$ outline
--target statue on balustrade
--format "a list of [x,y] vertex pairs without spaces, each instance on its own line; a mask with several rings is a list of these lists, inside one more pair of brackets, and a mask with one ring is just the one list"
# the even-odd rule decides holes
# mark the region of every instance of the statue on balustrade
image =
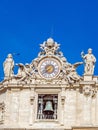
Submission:
[[96,59],[94,55],[92,53],[92,49],[90,47],[88,50],[88,54],[84,54],[84,52],[81,52],[81,55],[84,61],[85,68],[84,70],[85,74],[84,72],[85,76],[86,74],[89,75],[93,75],[94,74],[94,70]]
[[5,79],[13,76],[14,74],[13,70],[14,68],[14,61],[12,55],[13,54],[8,54],[7,58],[6,59],[3,64],[4,71]]

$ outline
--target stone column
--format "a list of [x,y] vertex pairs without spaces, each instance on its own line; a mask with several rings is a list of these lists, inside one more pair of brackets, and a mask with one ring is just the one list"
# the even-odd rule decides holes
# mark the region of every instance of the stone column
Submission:
[[[86,75],[84,76],[84,80],[85,81],[81,82],[82,88],[83,92],[82,90],[83,94],[83,125],[92,125],[92,101],[93,99],[96,95],[95,81],[92,80],[92,75]],[[93,107],[94,109],[94,106]]]
[[31,92],[30,101],[30,118],[29,123],[31,126],[34,122],[34,102],[35,96],[34,95],[34,91]]
[[62,88],[61,97],[61,125],[64,125],[64,111],[65,99],[65,88]]
[[96,113],[95,118],[95,124],[98,125],[98,92],[96,95],[96,100],[95,113]]
[[10,115],[11,115],[10,111],[11,103],[11,90],[7,90],[6,93],[5,106],[6,104],[5,113],[5,122],[4,120],[5,124],[9,125],[10,121],[9,118],[10,120]]
[[38,108],[37,117],[38,119],[42,119],[45,118],[43,114],[43,95],[42,97],[38,99],[38,106],[39,104]]
[[19,123],[19,113],[20,99],[20,89],[18,89],[14,88],[16,89],[11,89],[11,93],[12,91],[11,96],[11,107],[10,111],[11,109],[10,113],[11,111],[10,115],[11,113],[10,119],[11,123],[12,121],[14,125],[15,123],[15,125]]
[[83,113],[84,120],[83,121],[84,123],[83,124],[87,125],[91,125],[91,104],[92,100],[90,96],[89,97],[85,97],[84,95],[84,100]]
[[54,119],[57,119],[57,107],[58,99],[57,98],[53,98],[54,104]]
[[91,90],[91,86],[89,85],[85,85],[83,89],[84,89],[84,93],[83,100],[84,104],[83,102],[83,124],[86,125],[91,125],[91,106],[92,108],[91,104],[92,106],[92,101]]
[[76,122],[77,126],[80,125],[81,121],[82,123],[82,117],[83,113],[82,115],[83,107],[83,94],[81,94],[79,88],[77,88],[76,91]]
[[[96,119],[97,118],[95,118],[97,113],[96,108],[96,97],[93,97],[92,100],[91,108],[92,112],[91,114],[92,120],[92,124],[95,125]],[[97,108],[97,110],[98,110],[98,109]]]

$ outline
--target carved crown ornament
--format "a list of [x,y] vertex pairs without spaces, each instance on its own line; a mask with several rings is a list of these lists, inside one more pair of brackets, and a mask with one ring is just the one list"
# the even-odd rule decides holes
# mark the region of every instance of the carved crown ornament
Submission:
[[[88,54],[84,54],[84,52],[81,52],[81,56],[83,60],[83,62],[77,62],[73,64],[72,64],[68,62],[66,57],[64,56],[62,51],[60,51],[60,45],[51,38],[48,38],[46,42],[45,40],[41,45],[40,43],[40,52],[38,53],[38,57],[32,60],[32,61],[33,62],[24,64],[22,63],[17,63],[17,65],[14,61],[12,54],[8,54],[8,55],[3,64],[4,72],[4,80],[2,81],[5,85],[5,83],[16,84],[32,84],[36,85],[40,84],[44,85],[48,84],[59,85],[67,84],[65,85],[73,86],[73,84],[78,84],[85,79],[77,73],[77,67],[83,64],[84,64],[84,75],[88,75],[92,77],[93,76],[96,59],[94,55],[92,53],[92,49],[88,49]],[[14,73],[14,69],[15,65],[18,66],[18,71],[16,75]]]

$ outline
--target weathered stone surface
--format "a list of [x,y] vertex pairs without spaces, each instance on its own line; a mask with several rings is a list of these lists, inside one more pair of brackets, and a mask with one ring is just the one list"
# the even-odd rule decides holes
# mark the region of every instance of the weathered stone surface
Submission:
[[[76,71],[77,67],[82,64],[82,62],[78,62],[74,64],[68,63],[66,58],[61,51],[58,50],[60,45],[53,41],[50,37],[47,41],[40,45],[42,51],[39,53],[37,58],[33,60],[30,64],[26,64],[24,65],[21,63],[18,64],[19,68],[17,75],[13,75],[13,66],[11,72],[8,70],[6,77],[0,84],[0,130],[98,130],[98,76],[93,76],[90,72],[86,70],[84,76],[80,77]],[[44,114],[45,107],[48,100],[49,100],[51,105],[53,116],[52,114],[52,118]],[[94,67],[93,70],[94,72]]]

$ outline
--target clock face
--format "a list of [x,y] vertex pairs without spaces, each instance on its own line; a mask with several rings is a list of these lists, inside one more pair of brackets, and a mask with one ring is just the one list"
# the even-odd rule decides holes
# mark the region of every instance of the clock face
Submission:
[[49,79],[56,77],[59,73],[60,71],[60,63],[58,62],[59,61],[53,58],[46,58],[44,59],[43,59],[39,65],[39,72],[42,77]]

